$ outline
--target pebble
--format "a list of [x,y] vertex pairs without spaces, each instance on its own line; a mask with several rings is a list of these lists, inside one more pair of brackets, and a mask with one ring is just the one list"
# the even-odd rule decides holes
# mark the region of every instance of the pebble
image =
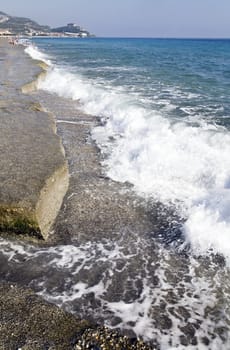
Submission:
[[152,350],[158,350],[159,347],[148,344],[141,340],[137,339],[132,339],[124,335],[119,334],[117,331],[111,330],[106,327],[99,327],[96,329],[86,329],[78,341],[75,346],[75,350],[87,350],[85,349],[94,350]]

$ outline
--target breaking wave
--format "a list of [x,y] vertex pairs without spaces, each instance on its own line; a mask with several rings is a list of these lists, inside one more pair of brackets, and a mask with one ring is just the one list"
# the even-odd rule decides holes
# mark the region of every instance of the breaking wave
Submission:
[[[165,109],[159,110],[153,108],[151,104],[141,96],[130,89],[120,86],[114,86],[106,81],[88,78],[83,75],[71,72],[64,68],[51,66],[44,81],[40,82],[39,88],[74,100],[78,100],[82,109],[88,113],[100,116],[103,123],[91,132],[106,157],[103,163],[108,176],[117,181],[132,183],[139,194],[161,202],[168,206],[173,205],[178,214],[185,220],[181,229],[195,253],[204,254],[211,252],[223,254],[230,262],[230,156],[230,135],[227,129],[203,118],[202,113],[191,123],[191,115],[186,108],[187,117],[182,119],[168,118],[167,112],[171,109],[179,108],[179,106],[168,104]],[[25,50],[34,58],[43,59],[43,55],[31,48]],[[192,99],[193,95],[188,93],[186,99]],[[168,92],[173,95],[173,90]]]

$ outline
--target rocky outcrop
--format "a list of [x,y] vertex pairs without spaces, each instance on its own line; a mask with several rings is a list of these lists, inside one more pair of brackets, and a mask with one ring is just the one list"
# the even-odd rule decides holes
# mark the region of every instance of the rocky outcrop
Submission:
[[0,174],[0,232],[13,232],[19,234],[26,234],[46,239],[56,216],[68,187],[68,168],[60,138],[55,132],[56,130],[54,118],[43,110],[35,98],[22,93],[31,92],[37,85],[33,82],[43,71],[35,62],[25,55],[21,47],[11,47],[2,39],[0,43],[1,47],[1,63],[0,78],[1,82],[0,91],[0,118],[1,122],[0,135],[1,161]]
[[[43,109],[36,99],[37,94],[29,94],[36,86],[33,81],[42,72],[37,64],[24,54],[20,47],[10,47],[4,42],[0,51],[3,67],[0,71],[0,117],[1,121],[0,138],[1,156],[0,179],[0,230],[6,232],[8,239],[11,232],[25,235],[31,235],[47,239],[50,228],[62,202],[62,198],[68,187],[68,170],[60,139],[55,132],[55,125],[53,117]],[[11,265],[17,278],[10,284],[2,281],[0,285],[0,349],[9,350],[83,350],[87,349],[96,350],[144,350],[157,349],[157,343],[151,346],[135,338],[132,332],[130,338],[118,332],[78,318],[78,311],[76,317],[41,299],[30,290],[13,284],[17,282],[28,286],[29,280],[25,281],[16,266]],[[63,208],[60,212],[60,218],[56,220],[54,235],[64,240],[76,234],[84,240],[92,239],[96,241],[104,235],[112,236],[113,232],[125,226],[131,228],[138,225],[143,226],[143,215],[136,206],[128,208],[130,198],[124,195],[120,200],[117,186],[103,177],[100,170],[97,150],[94,144],[87,142],[90,124],[96,122],[94,117],[79,115],[72,125],[67,119],[64,142],[69,139],[65,146],[68,158],[72,164],[70,191],[65,195],[67,203],[63,201]],[[2,264],[1,278],[10,280],[6,265]],[[28,270],[32,270],[30,260],[24,260]],[[70,213],[72,218],[68,224],[66,219]],[[67,205],[72,197],[77,200]],[[41,266],[42,275],[46,273]],[[55,109],[49,109],[56,114]],[[39,270],[37,263],[35,271]],[[68,129],[71,125],[76,127]],[[66,114],[60,109],[60,113]]]

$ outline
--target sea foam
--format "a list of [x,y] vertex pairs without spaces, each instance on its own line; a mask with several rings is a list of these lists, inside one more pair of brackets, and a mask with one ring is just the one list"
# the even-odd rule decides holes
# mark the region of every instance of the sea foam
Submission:
[[48,56],[44,53],[40,51],[35,47],[37,46],[31,45],[26,45],[25,52],[29,55],[35,60],[43,61],[44,62],[48,65],[51,65],[51,62]]
[[[216,328],[224,330],[224,326],[228,319],[228,314],[223,313],[222,304],[219,305],[221,312],[215,314],[214,310],[218,304],[218,297],[222,280],[226,281],[224,269],[217,275],[215,268],[212,272],[212,264],[208,267],[207,276],[197,274],[197,270],[200,266],[197,261],[190,257],[190,267],[188,271],[181,260],[181,268],[177,272],[176,280],[170,278],[173,274],[172,267],[175,263],[175,258],[168,250],[159,248],[154,252],[153,257],[148,253],[153,252],[153,247],[138,237],[133,236],[125,253],[124,246],[125,234],[117,241],[105,240],[98,243],[91,241],[78,246],[70,245],[64,245],[40,248],[21,243],[12,242],[0,239],[1,254],[5,257],[5,262],[14,280],[15,280],[15,268],[25,279],[28,272],[28,265],[37,272],[29,284],[46,299],[84,318],[92,312],[90,300],[94,299],[93,306],[93,314],[96,319],[102,317],[107,326],[116,328],[117,327],[134,332],[138,336],[148,340],[156,339],[161,345],[161,350],[183,349],[180,339],[183,335],[183,328],[190,325],[196,336],[198,343],[196,348],[206,349],[202,341],[204,337],[209,338],[214,334]],[[212,337],[209,348],[213,350],[226,349],[224,340],[219,337]],[[166,317],[172,326],[162,330],[160,324]],[[138,262],[133,275],[129,275],[136,261]],[[111,300],[111,290],[114,290],[114,299]],[[223,285],[228,290],[228,282]],[[191,345],[188,349],[195,349]],[[157,280],[151,277],[157,276]],[[97,277],[95,281],[95,272]]]
[[[186,239],[196,254],[206,254],[210,252],[221,253],[230,263],[230,217],[229,213],[230,205],[230,134],[225,128],[208,122],[200,116],[196,123],[190,123],[189,118],[181,120],[170,120],[167,116],[167,109],[160,112],[140,102],[138,95],[124,89],[89,79],[79,74],[73,74],[64,69],[53,66],[48,73],[45,80],[40,82],[39,88],[80,102],[82,108],[87,112],[101,117],[103,124],[92,131],[92,135],[101,149],[107,156],[103,163],[108,176],[117,181],[123,182],[127,181],[133,184],[136,191],[140,194],[174,207],[178,214],[185,219],[182,229]],[[35,58],[34,49],[28,48],[26,52]]]

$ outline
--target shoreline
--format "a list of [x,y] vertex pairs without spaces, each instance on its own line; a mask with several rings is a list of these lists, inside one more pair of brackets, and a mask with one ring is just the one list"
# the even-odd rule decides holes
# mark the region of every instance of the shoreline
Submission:
[[[68,187],[68,170],[60,138],[55,132],[55,120],[42,109],[36,99],[31,98],[30,93],[36,89],[37,80],[44,76],[44,69],[27,57],[20,46],[12,46],[3,38],[1,45],[3,60],[1,75],[3,86],[7,84],[7,89],[3,87],[1,93],[0,106],[2,111],[1,115],[3,126],[1,132],[1,141],[3,149],[2,156],[2,169],[0,173],[2,179],[0,209],[0,231],[9,232],[20,234],[26,233],[39,238],[47,239],[49,231],[54,221]],[[52,200],[52,191],[58,187],[57,195]],[[25,77],[27,64],[31,68]],[[21,68],[24,73],[18,73]],[[24,79],[21,84],[22,74]]]
[[[35,65],[40,62],[32,60],[15,47],[9,54],[15,56],[13,60],[9,55],[6,67],[12,81],[14,77],[12,63],[17,67],[16,72],[21,74],[20,84],[15,80],[11,90],[11,80],[2,80],[1,98],[16,90],[21,98],[8,100],[2,106],[2,116],[7,122],[13,112],[17,112],[23,106],[30,106],[17,115],[23,125],[12,123],[15,138],[20,129],[23,135],[34,112],[38,113],[38,120],[29,131],[33,135],[32,131],[36,130],[36,137],[32,139],[31,149],[40,137],[39,129],[44,118],[49,116],[48,124],[53,133],[56,132],[64,147],[66,160],[69,168],[69,186],[47,242],[31,241],[10,235],[0,238],[1,254],[0,253],[2,283],[6,281],[1,295],[5,309],[2,319],[18,319],[17,307],[13,306],[13,316],[7,309],[9,285],[15,292],[12,303],[19,305],[20,296],[28,292],[27,286],[47,301],[38,301],[40,313],[45,314],[48,302],[55,304],[55,309],[72,313],[77,319],[86,320],[90,326],[82,332],[86,338],[81,338],[76,334],[69,348],[76,350],[85,349],[82,342],[88,340],[87,346],[91,346],[94,334],[88,328],[96,330],[97,338],[103,337],[103,346],[95,345],[98,349],[110,349],[114,343],[105,346],[104,339],[111,339],[111,332],[103,326],[106,325],[135,341],[141,336],[154,349],[167,346],[210,346],[214,340],[220,347],[227,343],[229,336],[228,322],[230,313],[226,312],[225,292],[229,294],[228,286],[229,272],[221,256],[197,257],[189,249],[179,250],[183,243],[178,226],[179,220],[171,208],[165,208],[161,203],[137,197],[131,184],[112,181],[106,174],[103,165],[104,156],[92,137],[94,127],[101,125],[100,118],[83,112],[79,101],[62,97],[46,90],[52,90],[52,83],[59,83],[59,75],[53,80],[47,75],[43,90],[27,84],[28,94],[21,94],[21,85],[28,83],[28,76],[37,76],[41,70]],[[30,337],[28,333],[24,335],[23,330],[26,325],[27,316],[16,330],[18,337],[15,341],[17,347],[22,344],[16,343],[22,334],[27,343],[23,350],[38,350],[28,345]],[[20,310],[23,316],[35,296],[26,294],[26,302]],[[42,329],[51,323],[49,317],[36,322]],[[67,350],[65,346],[49,344],[51,348]],[[123,349],[138,349],[136,342],[134,347],[123,346]],[[120,336],[115,336],[116,340],[115,344],[120,344]],[[60,327],[60,333],[65,332],[65,327]],[[18,296],[16,287],[21,286]],[[217,276],[218,280],[214,281],[213,276]],[[30,116],[24,123],[23,119]],[[37,335],[33,333],[34,341]],[[39,350],[45,347],[41,344]],[[34,324],[31,329],[34,333]]]
[[[21,48],[16,46],[11,47],[0,39],[6,70],[0,69],[0,75],[4,76],[3,82],[7,80],[7,88],[3,87],[0,91],[0,116],[3,124],[1,141],[4,146],[4,150],[1,161],[4,172],[1,176],[4,180],[1,185],[1,199],[0,208],[6,208],[0,212],[1,232],[4,238],[15,240],[21,239],[27,242],[26,236],[36,237],[34,243],[38,243],[37,238],[42,238],[49,242],[50,238],[47,234],[55,217],[50,218],[50,208],[54,201],[54,194],[59,196],[57,201],[60,208],[60,194],[62,199],[67,191],[62,207],[66,205],[71,186],[68,190],[65,181],[68,174],[66,169],[67,163],[62,144],[62,138],[59,131],[57,136],[55,121],[51,111],[44,110],[36,96],[36,83],[34,78],[42,74],[35,61],[25,55]],[[84,350],[90,346],[101,347],[108,350],[116,346],[116,349],[150,350],[155,348],[140,340],[128,337],[118,332],[74,316],[58,307],[43,300],[27,288],[27,283],[23,288],[23,277],[20,277],[20,284],[9,282],[3,279],[0,284],[0,319],[2,326],[0,332],[0,346],[6,350],[17,348],[25,350],[45,349],[48,345],[54,350],[80,349]],[[58,241],[58,236],[70,237],[62,232],[66,213],[61,210],[53,227],[55,231],[53,241]],[[90,158],[90,152],[93,151],[92,158],[98,157],[98,151],[93,144],[89,147],[83,140],[88,132],[89,126],[85,127],[85,131],[81,130],[79,142],[87,149],[85,155]],[[91,158],[91,164],[96,172],[91,173],[97,182],[99,178],[106,183],[102,186],[108,186],[107,180],[101,177],[98,164]],[[82,197],[80,196],[78,209],[87,204],[87,197],[82,204]],[[24,78],[16,76],[19,66],[24,67],[20,73]],[[85,240],[88,233],[85,226],[83,226]],[[81,164],[83,172],[91,171]],[[81,179],[79,186],[84,186],[85,179]],[[48,167],[47,160],[52,160]],[[39,148],[40,141],[44,147]],[[55,208],[55,215],[59,209],[59,208]],[[121,214],[119,208],[118,221]],[[82,218],[77,218],[81,224]],[[102,226],[97,234],[102,232]],[[9,158],[14,155],[13,161]],[[92,222],[94,229],[96,223]],[[8,77],[13,77],[12,82]],[[101,185],[97,190],[101,191]],[[92,224],[88,229],[92,230]],[[94,123],[96,119],[92,117]],[[79,146],[78,142],[75,148]]]

